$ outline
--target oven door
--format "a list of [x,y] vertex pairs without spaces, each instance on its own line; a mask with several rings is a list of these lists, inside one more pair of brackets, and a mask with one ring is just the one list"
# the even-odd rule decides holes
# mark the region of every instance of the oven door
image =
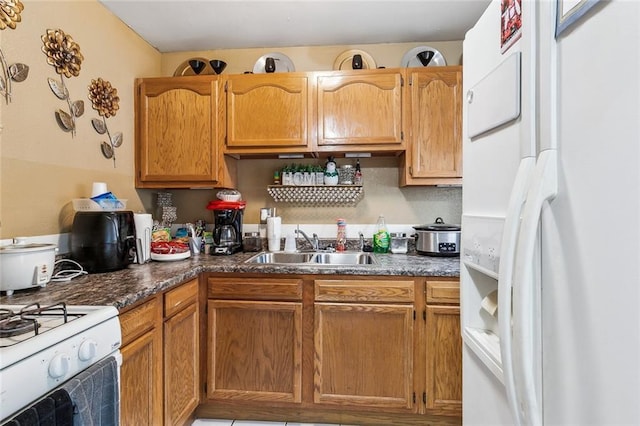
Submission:
[[2,426],[33,424],[67,425],[80,424],[96,424],[115,425],[119,424],[120,369],[122,362],[122,356],[118,351],[93,364],[55,389],[23,409]]

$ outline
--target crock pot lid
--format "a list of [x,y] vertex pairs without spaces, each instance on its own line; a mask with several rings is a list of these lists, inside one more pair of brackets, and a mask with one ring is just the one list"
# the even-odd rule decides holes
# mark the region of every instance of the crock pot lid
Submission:
[[0,253],[4,253],[8,254],[13,253],[32,252],[49,250],[54,249],[57,247],[55,244],[35,243],[29,243],[25,244],[13,244],[2,246],[0,248]]
[[449,224],[445,224],[442,218],[438,217],[435,222],[436,223],[417,226],[414,226],[414,229],[418,230],[437,231],[460,231],[461,229],[460,225]]

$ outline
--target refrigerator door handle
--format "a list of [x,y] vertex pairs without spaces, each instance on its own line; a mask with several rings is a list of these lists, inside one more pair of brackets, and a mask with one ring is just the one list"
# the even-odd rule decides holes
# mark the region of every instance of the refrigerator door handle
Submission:
[[537,367],[535,363],[538,356],[534,351],[540,351],[533,342],[536,341],[534,324],[539,313],[535,313],[533,300],[536,271],[534,267],[537,257],[535,252],[538,232],[538,226],[544,204],[557,196],[557,151],[551,149],[540,152],[535,168],[523,213],[516,251],[516,255],[513,302],[513,334],[514,374],[519,412],[519,418],[523,418],[525,423],[531,425],[542,425],[541,405],[536,387]]
[[506,389],[507,396],[511,410],[516,420],[516,424],[522,424],[522,420],[518,414],[516,393],[512,361],[512,331],[511,322],[513,278],[517,239],[520,227],[520,221],[522,212],[535,166],[535,157],[526,157],[521,160],[512,189],[507,210],[503,231],[500,254],[500,263],[498,281],[498,301],[500,350],[504,384]]

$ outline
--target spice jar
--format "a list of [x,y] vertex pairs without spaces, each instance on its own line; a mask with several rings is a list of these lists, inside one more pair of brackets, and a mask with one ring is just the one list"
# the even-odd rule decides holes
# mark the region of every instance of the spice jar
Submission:
[[342,251],[346,251],[346,244],[347,240],[346,235],[346,223],[345,219],[337,219],[337,232],[336,247],[336,251],[340,252]]

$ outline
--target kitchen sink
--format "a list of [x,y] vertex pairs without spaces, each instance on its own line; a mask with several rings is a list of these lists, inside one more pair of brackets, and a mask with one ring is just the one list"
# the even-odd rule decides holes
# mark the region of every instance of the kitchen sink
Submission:
[[282,252],[262,252],[246,260],[245,263],[258,264],[286,264],[316,266],[325,265],[365,265],[378,264],[377,260],[373,254],[362,252],[343,252],[339,253],[333,252],[296,252],[292,253]]
[[310,261],[315,254],[315,253],[301,253],[296,252],[292,253],[284,252],[263,252],[256,255],[247,260],[246,263],[271,264],[291,264],[306,263]]
[[377,259],[372,254],[363,252],[357,252],[353,253],[347,252],[341,253],[317,253],[311,260],[312,263],[320,264],[339,265],[349,265],[372,264],[378,264]]

